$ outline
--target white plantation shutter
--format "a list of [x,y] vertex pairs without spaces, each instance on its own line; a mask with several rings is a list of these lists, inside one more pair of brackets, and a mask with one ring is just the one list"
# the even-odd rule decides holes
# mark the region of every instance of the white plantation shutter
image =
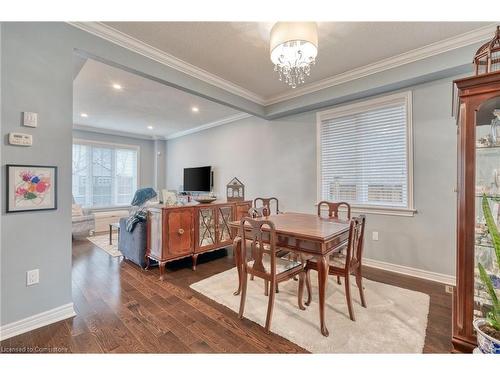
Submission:
[[347,111],[333,111],[320,116],[319,132],[320,160],[320,194],[322,200],[333,201],[346,201],[352,205],[398,208],[411,208],[412,204],[409,200],[408,139],[407,96],[396,95],[387,100],[374,100],[372,104],[366,102],[353,106]]

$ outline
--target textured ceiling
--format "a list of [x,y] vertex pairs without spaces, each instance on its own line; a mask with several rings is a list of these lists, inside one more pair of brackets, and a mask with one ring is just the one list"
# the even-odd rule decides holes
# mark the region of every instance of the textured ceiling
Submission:
[[[174,56],[266,98],[293,90],[278,80],[269,57],[269,32],[273,23],[239,22],[106,22],[107,25]],[[479,22],[319,22],[319,51],[316,65],[306,83],[311,83],[406,52],[448,38],[479,28],[488,24]]]
[[[125,71],[93,60],[89,59],[83,63],[79,60],[75,66],[81,67],[74,80],[74,103],[73,118],[74,124],[81,126],[88,126],[143,135],[167,137],[177,132],[184,131],[233,116],[242,113],[230,108]],[[121,90],[114,89],[112,84],[119,84],[123,86]],[[194,106],[199,107],[199,112],[195,113],[190,109]],[[80,117],[81,113],[89,114],[87,118]],[[147,126],[153,126],[154,130],[149,130]]]

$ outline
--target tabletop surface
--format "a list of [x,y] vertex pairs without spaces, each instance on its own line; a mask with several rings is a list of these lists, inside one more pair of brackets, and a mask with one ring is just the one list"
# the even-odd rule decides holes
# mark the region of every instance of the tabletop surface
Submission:
[[[314,214],[296,213],[279,213],[281,214],[255,219],[253,220],[268,220],[273,222],[277,234],[282,234],[293,235],[299,237],[314,239],[315,240],[326,241],[349,230],[349,221],[327,218],[321,218]],[[235,229],[240,226],[240,221],[233,221],[228,224]]]

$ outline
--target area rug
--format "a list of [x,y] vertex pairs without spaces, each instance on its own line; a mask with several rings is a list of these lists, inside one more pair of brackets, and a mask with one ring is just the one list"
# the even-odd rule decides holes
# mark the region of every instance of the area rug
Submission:
[[118,236],[117,232],[113,232],[112,239],[112,245],[109,244],[109,233],[105,234],[97,235],[91,237],[87,237],[87,239],[98,247],[106,252],[113,257],[118,257],[123,255],[118,248]]
[[[279,285],[280,292],[276,295],[271,331],[281,336],[313,353],[422,353],[424,346],[430,297],[426,294],[364,279],[365,293],[367,308],[361,306],[357,287],[353,284],[352,290],[355,321],[349,319],[343,285],[337,285],[335,277],[329,277],[329,283],[327,287],[326,310],[327,327],[330,333],[329,337],[322,336],[319,329],[319,310],[316,272],[312,271],[311,276],[313,295],[312,303],[303,311],[299,310],[297,304],[298,281],[291,280]],[[192,289],[225,306],[236,312],[239,310],[240,296],[232,295],[237,286],[237,270],[233,268],[191,285]],[[245,308],[244,317],[264,326],[268,299],[264,294],[263,280],[256,278],[252,281],[248,280],[247,298]]]

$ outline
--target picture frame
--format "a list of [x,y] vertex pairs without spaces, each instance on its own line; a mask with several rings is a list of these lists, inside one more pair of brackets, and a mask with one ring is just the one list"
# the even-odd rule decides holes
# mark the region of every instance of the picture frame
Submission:
[[6,192],[7,196],[6,203],[6,213],[36,211],[57,210],[57,166],[51,166],[11,164],[6,164]]

